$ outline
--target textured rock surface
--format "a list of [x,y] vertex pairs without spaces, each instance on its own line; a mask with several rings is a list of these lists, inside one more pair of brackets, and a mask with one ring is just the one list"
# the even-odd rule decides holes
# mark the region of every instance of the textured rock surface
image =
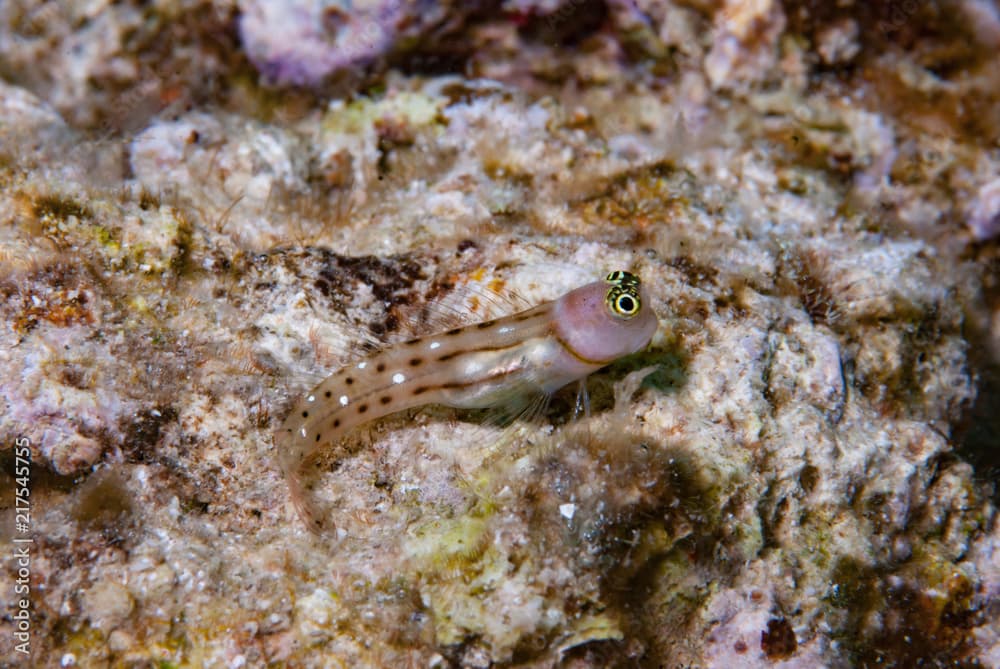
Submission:
[[[32,660],[23,666],[573,666],[1000,666],[1000,532],[995,507],[1000,296],[997,283],[997,201],[1000,74],[993,64],[1000,21],[990,3],[893,3],[818,9],[812,3],[543,2],[458,11],[448,3],[355,3],[355,12],[304,2],[264,21],[265,3],[164,2],[140,9],[127,3],[3,3],[0,11],[0,382],[3,386],[1,491],[13,489],[13,440],[23,434],[33,445]],[[389,417],[318,459],[320,501],[336,519],[337,532],[317,538],[304,531],[289,502],[269,436],[297,396],[340,364],[422,328],[421,310],[472,285],[515,292],[537,303],[621,266],[635,269],[648,284],[662,326],[650,349],[591,378],[592,415],[573,421],[573,394],[559,395],[538,422],[500,430],[478,415],[434,408]],[[304,30],[323,8],[339,21],[315,42],[290,43],[276,27]],[[0,501],[4,545],[16,536],[10,495]],[[17,569],[0,570],[4,602],[12,598]],[[376,24],[379,39],[359,42],[348,32]],[[306,92],[262,87],[263,80],[312,87]],[[461,49],[443,52],[444,35],[460,37]],[[0,616],[0,635],[10,639],[16,625]],[[363,86],[339,98],[327,87]]]

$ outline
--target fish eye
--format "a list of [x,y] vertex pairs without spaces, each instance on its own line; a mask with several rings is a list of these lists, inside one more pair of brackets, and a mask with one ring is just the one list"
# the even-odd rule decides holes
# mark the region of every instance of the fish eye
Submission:
[[641,310],[641,301],[638,294],[638,290],[634,287],[629,286],[624,288],[616,286],[609,291],[607,297],[607,302],[612,314],[620,318],[629,319],[635,316]]
[[623,294],[616,298],[616,311],[622,314],[633,315],[638,309],[638,301],[627,294]]

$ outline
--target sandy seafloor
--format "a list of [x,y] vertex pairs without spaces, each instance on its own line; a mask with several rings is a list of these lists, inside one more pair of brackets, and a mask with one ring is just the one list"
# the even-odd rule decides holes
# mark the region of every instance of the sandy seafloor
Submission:
[[[989,0],[859,2],[510,0],[506,3],[261,1],[37,2],[0,3],[0,492],[1,666],[72,667],[1000,667],[1000,532],[996,510],[1000,412],[1000,8]],[[527,304],[550,299],[617,268],[642,276],[660,324],[650,348],[590,377],[591,414],[574,418],[574,393],[558,394],[538,419],[503,429],[480,414],[433,407],[403,412],[367,427],[315,460],[316,495],[335,528],[318,538],[306,531],[293,510],[270,437],[298,396],[341,365],[429,328],[463,296],[514,295]],[[31,444],[30,521],[17,519],[17,442]],[[468,320],[486,317],[482,298],[459,309]]]

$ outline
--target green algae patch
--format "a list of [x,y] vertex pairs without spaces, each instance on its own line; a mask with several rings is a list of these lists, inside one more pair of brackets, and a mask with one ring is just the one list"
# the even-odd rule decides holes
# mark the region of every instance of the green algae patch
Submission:
[[486,549],[489,541],[487,522],[482,518],[467,516],[461,516],[453,519],[437,519],[422,525],[411,531],[404,545],[404,554],[416,563],[432,570],[450,569],[476,562]]
[[116,231],[110,229],[102,225],[94,225],[93,230],[94,238],[100,246],[113,254],[117,254],[121,247]]
[[401,124],[413,129],[435,126],[440,124],[440,114],[447,101],[443,98],[432,97],[423,93],[403,91],[384,97],[376,98],[362,97],[343,105],[335,105],[325,116],[322,122],[323,131],[331,134],[356,136],[365,132],[381,121],[391,120],[396,124]]
[[972,630],[984,622],[985,612],[976,600],[972,579],[960,567],[942,558],[932,543],[918,549],[910,561],[894,575],[885,568],[865,564],[847,555],[838,559],[831,575],[831,585],[825,601],[841,611],[845,619],[845,633],[841,636],[855,662],[862,666],[880,664],[890,657],[904,667],[930,659],[942,662],[964,657],[972,647]]

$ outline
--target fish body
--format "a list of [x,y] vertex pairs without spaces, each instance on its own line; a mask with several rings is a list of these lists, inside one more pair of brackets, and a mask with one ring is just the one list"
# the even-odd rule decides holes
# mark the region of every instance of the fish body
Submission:
[[315,531],[323,526],[307,504],[301,482],[302,466],[311,455],[326,444],[340,440],[354,428],[387,415],[424,404],[437,404],[466,409],[507,406],[532,395],[549,395],[624,356],[647,347],[658,324],[638,276],[618,270],[600,281],[582,286],[557,299],[512,315],[410,340],[385,349],[364,360],[341,368],[302,397],[274,435],[278,458],[287,479],[294,504],[308,526]]

